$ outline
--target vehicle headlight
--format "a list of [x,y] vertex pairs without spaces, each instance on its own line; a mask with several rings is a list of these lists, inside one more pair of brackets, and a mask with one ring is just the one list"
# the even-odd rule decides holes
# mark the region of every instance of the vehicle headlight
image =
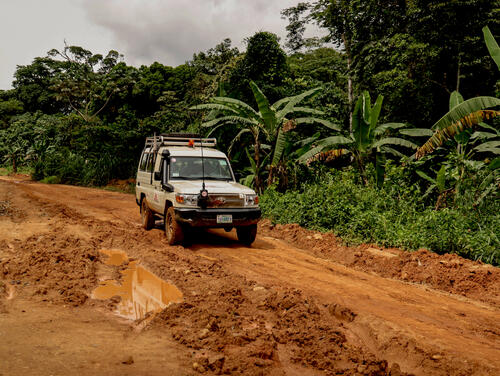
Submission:
[[245,196],[245,205],[248,206],[253,206],[258,205],[259,201],[259,197],[255,194],[248,194],[246,195]]
[[189,206],[197,206],[198,202],[198,195],[194,194],[176,194],[176,201],[180,204],[181,204]]

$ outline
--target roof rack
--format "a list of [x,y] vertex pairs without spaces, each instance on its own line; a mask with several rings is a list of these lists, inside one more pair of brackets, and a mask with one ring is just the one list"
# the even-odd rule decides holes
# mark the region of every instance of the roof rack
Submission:
[[193,146],[214,147],[216,146],[216,138],[202,138],[198,135],[190,134],[164,134],[154,137],[147,137],[146,140],[145,147],[154,147],[158,148],[162,146],[189,146],[190,141],[193,140],[194,144]]

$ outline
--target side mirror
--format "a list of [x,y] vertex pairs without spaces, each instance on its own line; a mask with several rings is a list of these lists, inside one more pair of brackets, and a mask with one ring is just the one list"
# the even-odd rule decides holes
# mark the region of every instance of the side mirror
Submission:
[[167,183],[166,184],[162,184],[162,188],[167,192],[172,192],[174,191],[174,187],[171,184]]

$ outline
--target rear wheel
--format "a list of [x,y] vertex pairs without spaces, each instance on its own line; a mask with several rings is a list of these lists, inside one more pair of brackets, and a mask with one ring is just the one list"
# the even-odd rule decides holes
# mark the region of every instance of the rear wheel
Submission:
[[182,228],[180,224],[176,221],[175,216],[175,212],[173,207],[169,207],[165,215],[165,232],[167,240],[169,245],[180,244],[184,241],[184,233]]
[[255,223],[254,225],[238,227],[236,228],[238,240],[242,243],[246,245],[251,245],[255,240],[257,232],[257,226]]
[[154,215],[153,213],[147,204],[146,198],[143,198],[141,202],[141,217],[142,227],[147,230],[153,229],[154,225]]

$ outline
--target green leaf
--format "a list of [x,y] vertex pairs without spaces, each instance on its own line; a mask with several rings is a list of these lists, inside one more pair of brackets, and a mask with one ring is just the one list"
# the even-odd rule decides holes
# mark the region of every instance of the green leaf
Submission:
[[232,112],[237,114],[238,112],[234,109],[228,106],[220,104],[212,103],[205,103],[207,104],[202,104],[190,107],[189,109],[192,110],[214,110],[227,111]]
[[472,140],[476,139],[476,138],[480,140],[489,139],[498,137],[498,134],[494,133],[477,131],[473,133],[470,138]]
[[381,146],[381,150],[385,153],[391,154],[397,157],[404,158],[402,157],[406,157],[407,156],[398,151],[394,149],[387,146],[383,146],[382,148]]
[[254,125],[257,123],[253,120],[252,120],[239,116],[223,116],[225,117],[220,117],[207,122],[202,123],[201,126],[204,127],[211,127],[215,125],[218,125],[222,123],[227,124],[225,123],[242,124],[249,124]]
[[478,125],[478,126],[482,128],[491,130],[497,133],[498,135],[499,131],[499,130],[492,126],[483,122],[479,122]]
[[500,154],[500,140],[495,140],[497,141],[491,141],[485,142],[475,147],[474,150],[478,152],[492,152],[496,154]]
[[421,177],[433,184],[436,184],[436,180],[432,178],[424,172],[419,170],[416,170],[416,173]]
[[306,117],[308,118],[298,118],[294,120],[297,125],[308,124],[320,124],[330,129],[340,131],[340,126],[329,121],[328,120],[311,117]]
[[315,147],[301,155],[298,159],[299,162],[302,163],[306,163],[309,159],[313,157],[317,154],[321,152],[324,148],[324,146],[317,146]]
[[349,138],[347,138],[343,136],[332,136],[320,140],[317,142],[318,146],[322,146],[324,148],[331,147],[339,145],[352,144],[353,140]]
[[233,98],[225,97],[215,97],[211,99],[214,101],[222,104],[227,103],[235,105],[256,116],[258,116],[258,113],[250,106],[246,103],[242,101]]
[[484,35],[484,39],[489,52],[496,64],[498,69],[500,70],[500,48],[497,43],[491,32],[487,26],[485,26],[482,30]]
[[284,108],[280,110],[276,113],[276,117],[279,121],[288,115],[289,113],[294,112],[293,110],[296,105],[300,102],[306,98],[311,96],[317,93],[321,88],[322,87],[317,87],[312,89],[298,95],[291,97],[289,102],[286,104]]
[[364,152],[369,144],[368,140],[369,132],[369,123],[365,121],[363,113],[363,109],[365,106],[366,99],[364,95],[363,95],[358,98],[353,113],[353,130],[352,134],[356,144],[356,150]]
[[326,114],[322,111],[311,108],[305,107],[294,107],[292,111],[290,111],[294,113],[299,112],[313,114],[318,115],[322,115]]
[[458,105],[464,101],[464,100],[461,94],[457,91],[453,91],[450,96],[449,103],[449,110],[451,110]]
[[500,157],[497,157],[489,163],[488,167],[490,170],[494,170],[500,168]]
[[438,172],[437,174],[436,181],[436,185],[440,193],[444,191],[445,189],[445,175],[446,169],[444,165],[442,165],[442,166]]
[[402,128],[406,126],[406,124],[402,123],[386,123],[378,126],[377,126],[373,132],[374,136],[378,136],[383,134],[384,133],[389,129],[395,129]]
[[446,114],[430,128],[434,129],[443,129],[449,126],[463,118],[477,111],[497,106],[500,106],[500,99],[492,97],[482,96],[484,97],[477,97],[469,99],[458,105],[451,110]]
[[284,133],[283,133],[281,128],[280,127],[278,134],[275,145],[275,147],[271,165],[276,166],[279,162],[281,158],[286,145],[286,138]]
[[384,97],[381,95],[379,95],[376,100],[375,104],[371,110],[370,117],[370,129],[373,130],[376,128],[381,110],[382,104]]
[[399,131],[400,134],[405,135],[412,137],[429,137],[433,135],[434,133],[431,129],[421,128],[411,128],[409,129],[404,129]]
[[382,139],[381,139],[373,144],[373,148],[376,148],[385,145],[393,145],[402,146],[410,148],[416,149],[419,147],[418,146],[410,141],[401,138],[393,137],[387,137]]
[[266,127],[271,134],[274,133],[275,128],[277,123],[275,113],[270,107],[269,102],[267,98],[256,84],[251,80],[250,85],[252,90],[258,106],[261,115],[264,123]]

